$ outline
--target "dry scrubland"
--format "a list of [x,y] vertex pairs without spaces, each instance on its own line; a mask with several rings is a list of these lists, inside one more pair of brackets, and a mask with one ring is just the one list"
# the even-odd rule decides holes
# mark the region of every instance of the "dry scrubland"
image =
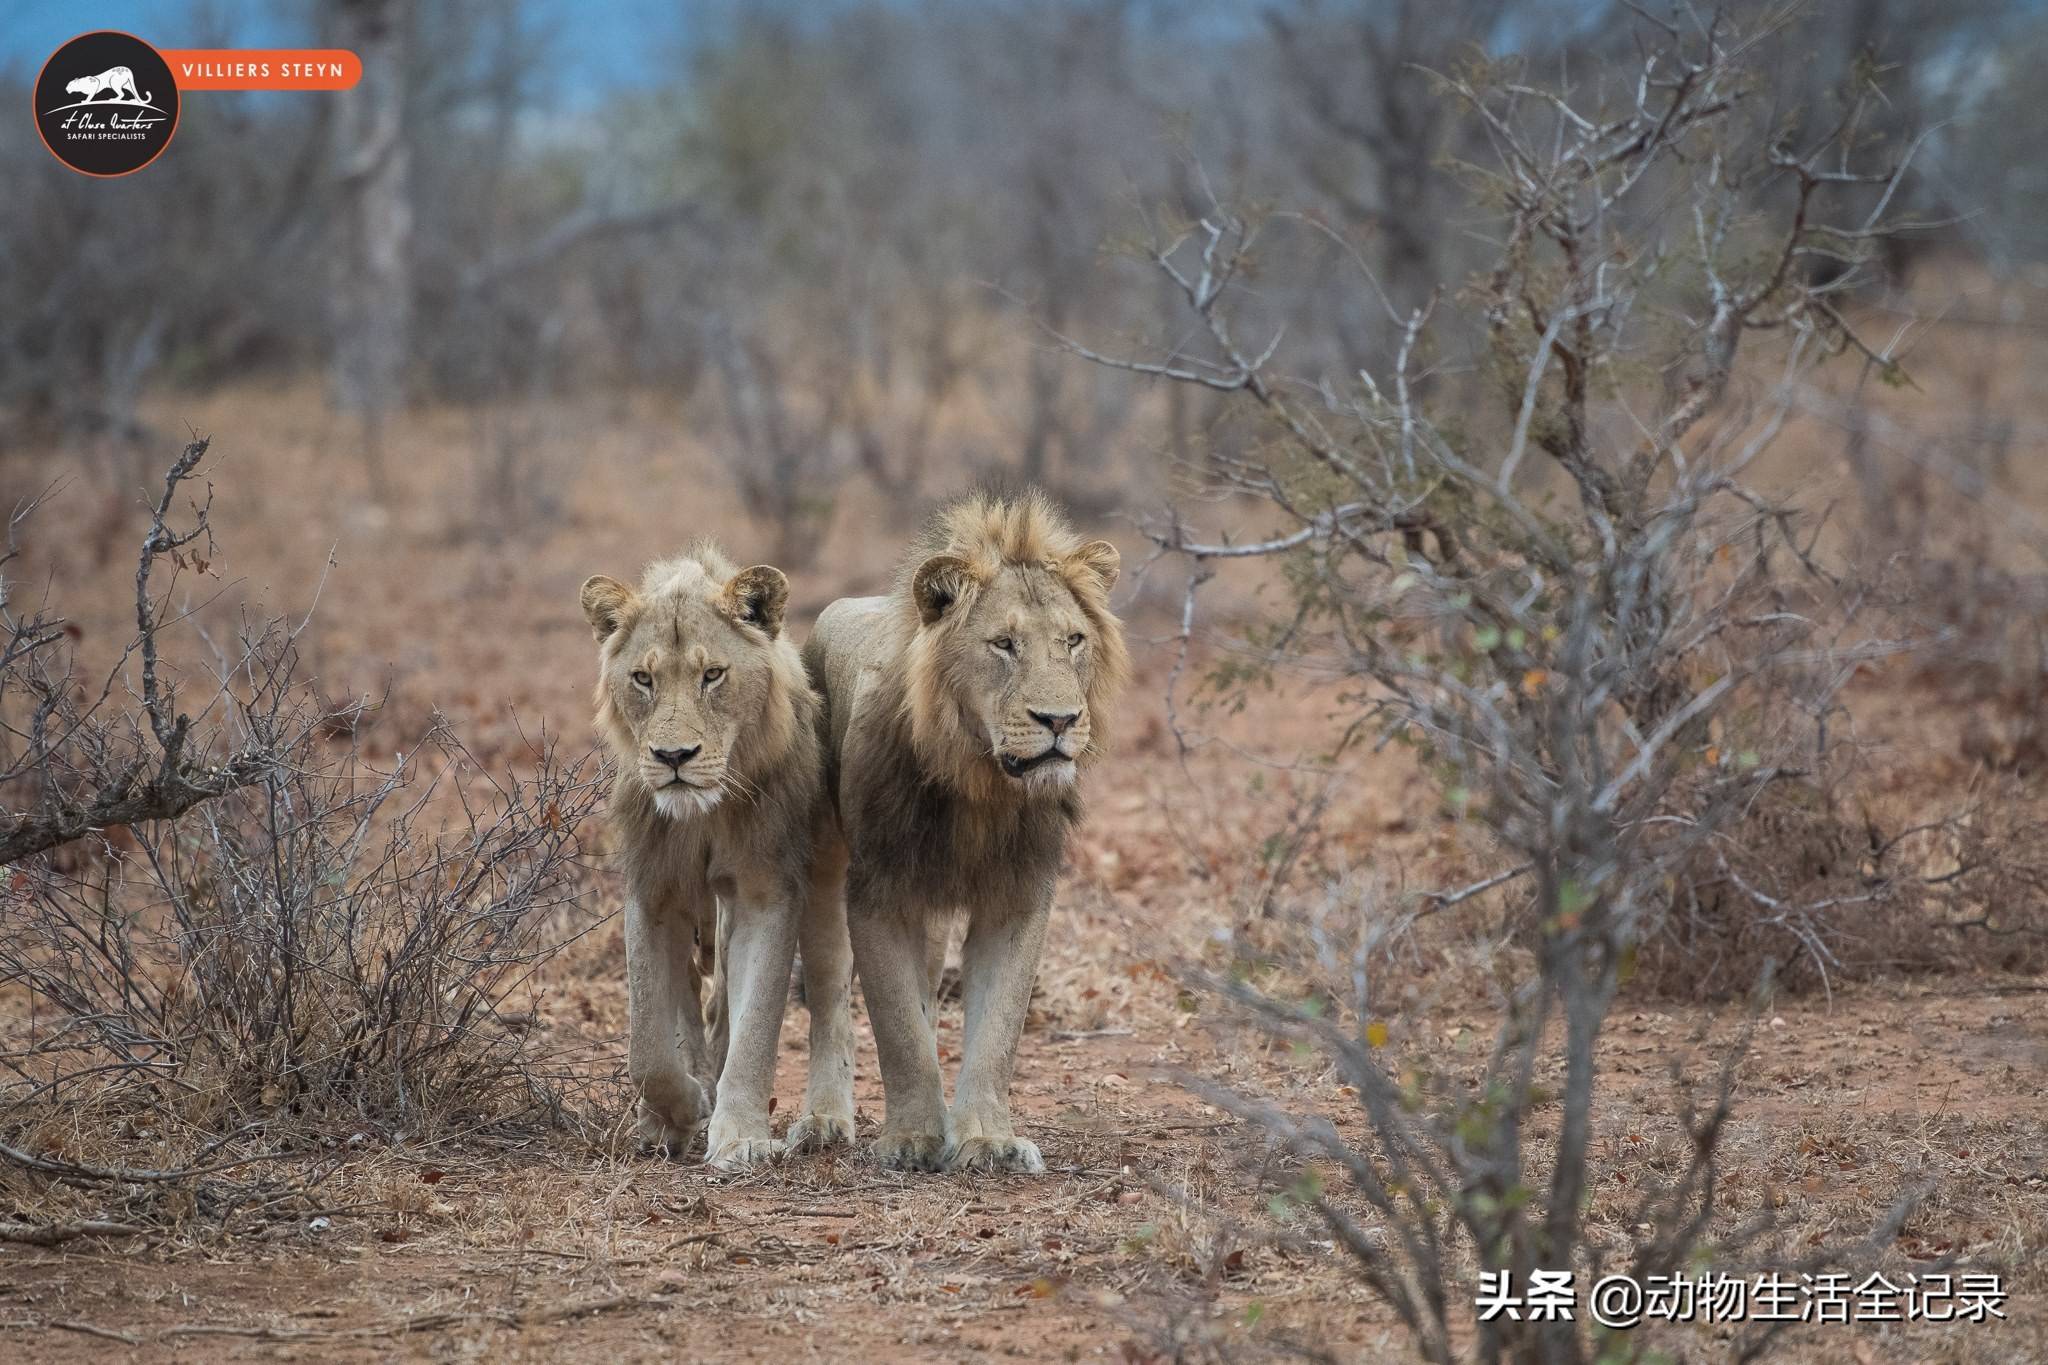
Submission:
[[[1175,974],[1282,931],[1280,910],[1336,879],[1408,888],[1457,886],[1488,866],[1485,853],[1398,748],[1354,756],[1314,831],[1295,848],[1289,834],[1322,785],[1289,765],[1327,745],[1334,698],[1295,684],[1253,694],[1244,715],[1181,713],[1203,742],[1180,755],[1162,701],[1173,660],[1177,585],[1129,578],[1120,590],[1141,660],[1120,758],[1094,779],[1091,821],[1075,847],[1019,1068],[1019,1118],[1051,1168],[1045,1179],[972,1179],[883,1173],[853,1151],[738,1179],[631,1155],[619,1114],[625,997],[616,882],[596,855],[561,930],[583,934],[534,981],[531,1037],[575,1052],[581,1125],[408,1131],[280,1111],[270,1120],[287,1168],[324,1173],[313,1200],[238,1212],[226,1237],[204,1207],[181,1223],[135,1191],[165,1233],[0,1251],[0,1330],[31,1358],[587,1358],[1168,1360],[1299,1345],[1343,1359],[1406,1359],[1405,1338],[1320,1230],[1276,1208],[1258,1138],[1177,1084],[1180,1072],[1215,1077],[1330,1113],[1359,1133],[1356,1105],[1324,1062],[1223,1023],[1224,1010]],[[505,483],[494,478],[472,414],[431,409],[407,413],[388,433],[389,501],[372,503],[348,432],[310,391],[155,395],[143,411],[162,430],[211,432],[220,562],[183,585],[211,621],[245,600],[297,615],[319,598],[303,651],[326,696],[386,695],[359,734],[372,761],[412,748],[440,710],[483,770],[518,769],[543,730],[573,753],[587,748],[592,652],[573,594],[588,572],[626,573],[693,534],[715,529],[745,561],[758,546],[689,411],[654,399],[596,398],[519,413],[532,452]],[[1894,942],[1900,965],[1858,964],[1852,981],[1801,976],[1763,1011],[1738,1073],[1719,1215],[1730,1224],[1769,1209],[1786,1256],[1861,1235],[1904,1190],[1927,1193],[1876,1263],[1897,1272],[1955,1257],[2006,1276],[2012,1321],[1979,1327],[1805,1328],[1789,1345],[1800,1360],[2048,1360],[2048,979],[2001,971],[2039,957],[1930,920]],[[1913,657],[1865,664],[1843,698],[1866,751],[1861,817],[1889,832],[1945,816],[1970,791],[2011,831],[2045,816],[2027,701],[1931,680]],[[1611,1024],[1596,1124],[1595,1239],[1624,1245],[1637,1191],[1683,1166],[1672,1078],[1708,1078],[1751,1019],[1741,1002],[1686,999],[1683,964],[1664,964],[1629,988]],[[22,582],[49,582],[90,648],[126,635],[146,461],[83,446],[52,453],[33,472],[68,485],[41,519]],[[1988,471],[2000,516],[2048,518],[2048,474],[2034,458],[2048,410],[2027,394],[2048,356],[2038,335],[1947,325],[1925,335],[1910,358],[1922,388],[1880,395],[1880,407],[1916,433],[1958,428],[1980,406],[2017,414],[2011,459]],[[1494,991],[1518,952],[1497,897],[1480,896],[1420,919],[1387,1049],[1453,1074],[1477,1071],[1494,1028]],[[791,603],[798,632],[830,597],[879,588],[906,529],[878,499],[854,490]],[[1803,418],[1773,454],[1772,481],[1836,508],[1831,536],[1870,526],[1838,432]],[[1940,444],[1897,433],[1884,497],[1903,518],[1956,505],[1952,479],[1912,470]],[[156,1135],[81,1125],[33,1136],[76,1159],[123,1165],[149,1156]],[[1168,496],[1138,451],[1118,470],[1134,513]],[[801,1010],[786,1029],[778,1094],[793,1102],[805,1062]],[[864,1131],[881,1116],[873,1048],[864,1035],[858,1091]],[[0,1038],[19,1046],[34,1024],[19,993],[0,999]],[[1704,1333],[1661,1343],[1683,1359],[1715,1359],[1722,1349]],[[0,1213],[27,1216],[28,1184],[0,1173]],[[104,1190],[58,1186],[74,1214],[105,1208]],[[1144,556],[1129,524],[1094,528]],[[958,1047],[957,1003],[942,1023],[941,1052]],[[1250,604],[1256,583],[1231,580],[1222,601]]]

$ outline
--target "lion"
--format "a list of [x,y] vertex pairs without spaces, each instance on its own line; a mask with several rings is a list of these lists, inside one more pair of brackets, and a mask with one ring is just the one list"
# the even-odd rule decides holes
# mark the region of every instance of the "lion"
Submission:
[[138,94],[132,71],[127,66],[116,66],[96,75],[77,78],[67,84],[65,93],[83,96],[81,103],[92,101],[105,91],[112,90],[116,98],[109,103],[120,103],[125,95],[126,100],[140,104],[150,104],[151,96]]
[[[601,649],[595,723],[620,762],[610,808],[628,880],[625,923],[629,1004],[628,1072],[638,1092],[637,1131],[642,1146],[681,1157],[701,1131],[711,1166],[732,1172],[777,1156],[768,1120],[776,1056],[809,867],[810,834],[824,770],[816,716],[820,708],[794,644],[782,631],[788,580],[772,566],[737,569],[714,545],[700,541],[680,557],[651,565],[637,590],[600,574],[581,585],[581,606]],[[711,960],[709,999],[699,997]]]
[[[885,1091],[885,1120],[872,1152],[886,1166],[918,1170],[991,1170],[1043,1173],[1040,1150],[1013,1129],[1009,1085],[1069,831],[1082,817],[1077,778],[1105,749],[1110,708],[1129,676],[1123,629],[1107,603],[1121,559],[1106,540],[1080,541],[1048,499],[1035,492],[1015,497],[975,495],[942,508],[914,544],[890,595],[837,600],[823,611],[803,651],[811,679],[824,698],[827,818],[821,818],[801,942],[805,988],[812,1011],[812,1090],[788,1140],[792,1150],[833,1145],[852,1137],[851,1032],[845,1022],[851,949],[876,1037]],[[957,1088],[949,1110],[933,1034],[938,975],[952,917],[964,907],[968,926],[961,955],[965,1034]]]

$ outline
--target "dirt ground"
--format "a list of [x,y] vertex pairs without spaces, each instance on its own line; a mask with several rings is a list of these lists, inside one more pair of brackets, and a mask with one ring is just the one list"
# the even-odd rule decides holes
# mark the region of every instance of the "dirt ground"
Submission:
[[[1120,760],[1096,777],[1020,1057],[1015,1105],[1049,1165],[1044,1178],[932,1177],[881,1172],[855,1151],[737,1178],[564,1142],[450,1138],[418,1150],[379,1134],[328,1180],[326,1212],[273,1225],[266,1239],[81,1242],[59,1251],[0,1245],[0,1338],[35,1360],[272,1359],[1168,1360],[1198,1337],[1252,1357],[1288,1341],[1346,1360],[1408,1360],[1400,1330],[1325,1235],[1271,1209],[1256,1139],[1177,1083],[1192,1071],[1342,1116],[1357,1109],[1323,1064],[1230,1029],[1171,973],[1241,924],[1263,842],[1285,826],[1302,793],[1287,770],[1245,760],[1243,742],[1282,760],[1314,749],[1331,702],[1310,692],[1280,695],[1183,761],[1159,701],[1171,657],[1162,608],[1175,585],[1142,582],[1127,592],[1142,665]],[[393,432],[385,462],[396,493],[372,502],[352,447],[308,395],[245,392],[153,404],[160,426],[214,433],[224,576],[210,614],[245,600],[298,614],[319,600],[307,655],[330,697],[391,692],[368,741],[401,748],[438,708],[485,764],[503,760],[537,727],[584,746],[592,659],[574,588],[590,572],[621,574],[709,526],[744,525],[703,453],[674,438],[688,416],[650,403],[556,416],[537,426],[544,489],[511,487],[477,456],[472,418],[423,413]],[[1874,1263],[1895,1272],[1957,1260],[2005,1276],[2010,1320],[1972,1327],[1803,1327],[1789,1354],[1804,1360],[2048,1361],[2048,979],[1944,976],[1889,980],[1777,1001],[1740,1068],[1725,1207],[1776,1210],[1788,1249],[1856,1237],[1910,1189],[1922,1202]],[[1672,1081],[1708,1078],[1745,1023],[1743,1009],[1627,999],[1617,1010],[1600,1104],[1594,1226],[1619,1245],[1635,1189],[1679,1157]],[[1383,755],[1355,774],[1333,807],[1318,863],[1398,873],[1408,886],[1450,885],[1479,865],[1465,836],[1398,756]],[[118,639],[139,479],[87,449],[60,462],[73,484],[52,514],[64,534],[34,560],[92,638]],[[1426,942],[1390,1048],[1452,1071],[1476,1067],[1492,1028],[1485,981],[1501,946],[1476,901],[1469,922]],[[1953,780],[1959,727],[1877,671],[1858,683],[1902,819],[1926,783]],[[624,1023],[622,954],[615,921],[550,969],[541,1026],[615,1040]],[[796,576],[796,630],[833,596],[877,587],[906,528],[854,495],[812,569]],[[777,1092],[788,1103],[801,1092],[805,1015],[792,1007]],[[864,1138],[882,1112],[872,1046],[863,1036],[858,1089]],[[1720,1359],[1727,1346],[1705,1332],[1659,1344],[1681,1359]],[[958,1004],[942,1019],[941,1057],[957,1060]],[[607,873],[592,894],[608,909],[618,889]]]
[[[1141,926],[1110,901],[1070,896],[1053,969],[1118,975],[1133,984],[1099,1029],[1034,1020],[1018,1068],[1019,1126],[1045,1150],[1048,1175],[999,1181],[884,1173],[852,1153],[736,1179],[659,1161],[611,1162],[449,1143],[417,1157],[384,1152],[331,1183],[336,1210],[323,1231],[287,1226],[268,1244],[0,1251],[0,1325],[36,1359],[462,1359],[1171,1360],[1173,1343],[1199,1330],[1248,1347],[1276,1335],[1317,1344],[1338,1359],[1407,1359],[1398,1329],[1334,1250],[1283,1250],[1258,1230],[1265,1198],[1234,1170],[1243,1135],[1174,1084],[1176,1066],[1245,1070],[1336,1109],[1335,1086],[1252,1049],[1222,1059],[1145,957],[1092,951]],[[2040,1360],[2047,1350],[2048,1106],[2037,1079],[2048,1058],[2048,1023],[2030,986],[1940,983],[1870,988],[1782,1009],[1744,1070],[1730,1146],[1739,1155],[1731,1186],[1782,1202],[1792,1241],[1856,1235],[1906,1186],[1935,1191],[1883,1260],[1905,1270],[1954,1256],[2004,1272],[2011,1321],[1947,1329],[1810,1326],[1794,1344],[1801,1360]],[[1598,1131],[1614,1202],[1672,1154],[1667,1067],[1675,1050],[1709,1060],[1734,1023],[1698,1010],[1630,1009],[1621,1014]],[[1452,1054],[1484,1020],[1433,1012],[1415,1046]],[[860,1100],[864,1126],[881,1110],[871,1050],[864,1051]],[[779,1090],[795,1092],[804,1049],[792,1038]],[[1214,1211],[1191,1217],[1175,1193],[1198,1189]]]

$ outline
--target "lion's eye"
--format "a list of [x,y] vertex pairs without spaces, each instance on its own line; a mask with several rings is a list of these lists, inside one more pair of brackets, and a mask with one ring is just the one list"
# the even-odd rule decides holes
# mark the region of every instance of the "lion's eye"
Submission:
[[1015,642],[1011,637],[1005,636],[996,638],[990,642],[993,647],[1006,654],[1015,654]]
[[1070,650],[1078,648],[1085,641],[1085,634],[1077,632],[1070,635],[1067,640],[1067,645]]
[[632,682],[643,688],[651,688],[654,681],[648,672],[641,670],[635,670],[630,674]]
[[703,675],[703,682],[707,685],[714,684],[725,676],[726,670],[723,666],[707,668]]

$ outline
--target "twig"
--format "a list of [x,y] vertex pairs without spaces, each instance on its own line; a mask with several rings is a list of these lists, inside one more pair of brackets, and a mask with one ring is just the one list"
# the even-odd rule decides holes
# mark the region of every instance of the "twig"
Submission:
[[130,1333],[75,1320],[52,1320],[47,1324],[50,1328],[74,1332],[119,1342],[133,1346],[143,1345],[143,1339]]
[[1427,891],[1419,893],[1420,897],[1430,902],[1427,913],[1448,908],[1522,876],[1533,870],[1533,863],[1524,862],[1480,881],[1453,891]]
[[181,1324],[164,1329],[159,1335],[162,1340],[200,1336],[231,1336],[282,1341],[331,1341],[373,1339],[472,1326],[491,1325],[518,1328],[555,1323],[579,1317],[637,1307],[665,1307],[670,1301],[668,1297],[619,1295],[534,1309],[470,1311],[437,1311],[361,1328],[345,1329],[299,1329],[257,1324]]
[[152,1229],[139,1225],[100,1220],[82,1220],[72,1222],[52,1224],[36,1224],[16,1222],[0,1222],[0,1241],[42,1246],[53,1246],[88,1236],[134,1236],[148,1234]]
[[31,1170],[70,1179],[135,1183],[167,1183],[224,1171],[261,1161],[289,1159],[290,1153],[262,1153],[212,1165],[203,1164],[206,1157],[257,1126],[252,1124],[216,1139],[202,1150],[197,1161],[191,1166],[167,1169],[138,1169],[93,1167],[56,1158],[40,1157],[0,1142],[0,1157]]

